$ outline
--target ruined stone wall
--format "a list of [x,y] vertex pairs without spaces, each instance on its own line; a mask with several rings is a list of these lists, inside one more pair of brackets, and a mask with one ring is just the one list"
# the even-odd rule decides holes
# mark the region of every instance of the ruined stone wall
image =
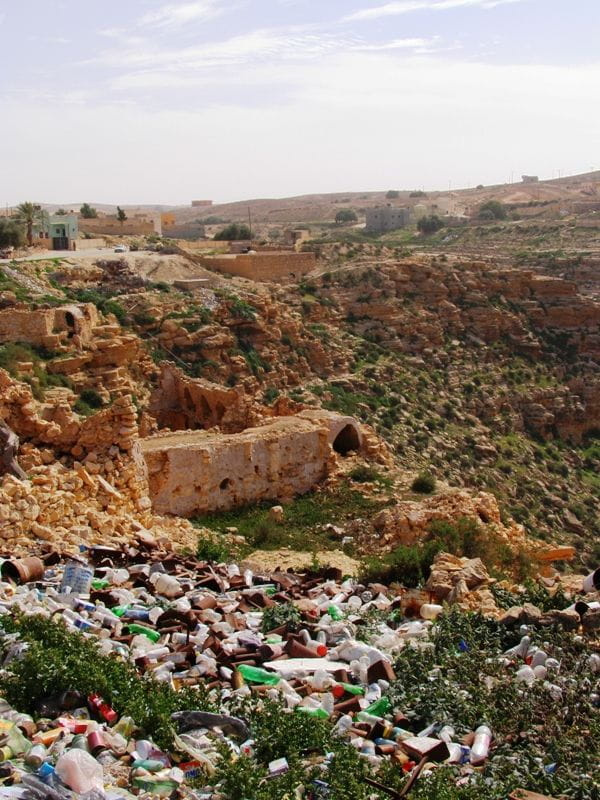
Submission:
[[203,266],[224,273],[259,281],[292,281],[298,279],[316,267],[316,258],[314,253],[279,252],[275,253],[262,252],[254,254],[243,254],[232,257],[208,257],[203,260]]
[[8,308],[0,312],[0,342],[24,342],[32,345],[50,348],[58,346],[61,338],[59,334],[64,334],[68,337],[77,337],[76,344],[85,346],[91,342],[93,327],[98,323],[98,311],[92,303],[66,305],[58,308],[33,310]]
[[79,219],[79,228],[81,232],[105,235],[138,235],[153,234],[157,232],[156,222],[136,219],[128,219],[122,223],[115,219],[98,217],[93,219]]
[[148,410],[155,417],[159,428],[168,428],[174,431],[204,429],[220,426],[228,433],[238,432],[251,425],[248,406],[251,404],[241,388],[228,388],[206,380],[190,378],[172,363],[162,363],[157,388],[152,393]]
[[344,442],[351,447],[360,448],[360,434],[354,419],[334,415],[321,418],[316,413],[314,418],[297,416],[277,418],[263,425],[232,435],[203,432],[189,432],[162,434],[141,440],[135,445],[140,447],[147,465],[151,498],[155,512],[188,516],[213,510],[226,509],[266,499],[283,499],[307,492],[322,481],[328,474],[334,458],[334,441],[343,432],[348,437],[348,426],[355,432]]
[[21,341],[40,346],[47,346],[52,337],[54,320],[54,309],[47,309],[34,311],[8,308],[0,312],[0,343]]

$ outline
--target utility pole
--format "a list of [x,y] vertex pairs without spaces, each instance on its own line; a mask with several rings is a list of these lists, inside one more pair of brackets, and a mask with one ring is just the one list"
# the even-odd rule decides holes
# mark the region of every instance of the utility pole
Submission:
[[249,205],[247,208],[248,214],[248,218],[250,235],[250,239],[252,242],[252,227],[251,210]]

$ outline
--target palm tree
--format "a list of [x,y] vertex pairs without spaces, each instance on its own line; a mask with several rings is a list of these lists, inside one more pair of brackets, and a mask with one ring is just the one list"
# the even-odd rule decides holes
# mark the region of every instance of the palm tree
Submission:
[[30,247],[33,243],[33,226],[42,219],[42,210],[40,205],[29,202],[25,202],[17,206],[17,210],[16,219],[22,224],[26,226],[27,232],[27,240]]

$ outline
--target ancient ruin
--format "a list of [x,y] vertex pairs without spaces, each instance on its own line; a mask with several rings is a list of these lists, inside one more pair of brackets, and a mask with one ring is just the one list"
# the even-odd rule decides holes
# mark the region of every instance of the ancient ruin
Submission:
[[139,447],[147,464],[150,493],[155,512],[188,517],[194,514],[245,505],[263,500],[288,500],[317,486],[329,473],[334,452],[346,455],[351,451],[360,452],[362,436],[357,423],[350,418],[316,412],[302,412],[294,417],[280,417],[236,434],[188,431],[158,434],[139,441]]

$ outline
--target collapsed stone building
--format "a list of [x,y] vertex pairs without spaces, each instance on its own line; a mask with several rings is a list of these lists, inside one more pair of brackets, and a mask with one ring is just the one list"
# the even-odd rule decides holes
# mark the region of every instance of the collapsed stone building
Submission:
[[0,343],[14,342],[18,341],[52,350],[71,344],[84,347],[91,343],[94,328],[98,323],[98,312],[95,305],[88,303],[70,304],[54,308],[31,309],[23,308],[7,308],[0,311]]
[[235,434],[225,434],[209,431],[190,431],[162,433],[140,440],[138,444],[147,466],[151,500],[155,512],[186,517],[203,512],[228,509],[262,500],[284,500],[305,493],[323,481],[333,466],[335,452],[345,455],[361,448],[362,436],[359,426],[352,418],[321,411],[305,411],[293,416],[279,417]]
[[322,410],[310,410],[283,398],[269,407],[250,399],[241,388],[226,388],[202,379],[190,378],[172,364],[162,364],[157,386],[150,399],[149,411],[161,431],[139,441],[139,448],[146,464],[153,507],[157,512],[184,516],[247,504],[265,499],[285,499],[307,492],[325,479],[336,461],[334,455],[369,449],[370,439],[353,418]]

